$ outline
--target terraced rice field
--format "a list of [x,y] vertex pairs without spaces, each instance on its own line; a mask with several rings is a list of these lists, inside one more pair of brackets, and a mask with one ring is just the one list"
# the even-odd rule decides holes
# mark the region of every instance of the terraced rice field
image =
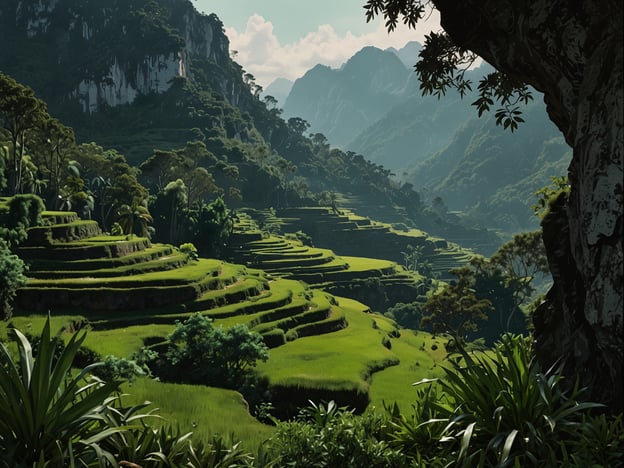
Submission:
[[[127,358],[143,344],[163,341],[177,320],[181,320],[198,311],[225,326],[242,322],[262,335],[269,346],[289,348],[299,339],[335,334],[349,327],[349,315],[369,313],[368,307],[353,301],[346,302],[320,289],[312,289],[301,280],[317,277],[326,281],[347,281],[353,278],[394,274],[397,268],[393,261],[336,257],[330,250],[310,248],[282,238],[255,239],[255,248],[248,251],[258,262],[246,261],[247,265],[212,259],[193,260],[173,246],[151,243],[147,238],[103,235],[97,226],[79,219],[75,214],[44,212],[45,225],[29,230],[29,238],[18,248],[18,253],[29,265],[29,283],[19,290],[16,300],[16,315],[45,314],[84,317],[93,329],[91,333],[100,338],[93,344],[100,353],[124,353]],[[114,337],[126,335],[131,329],[133,338],[126,347]],[[368,358],[361,356],[356,368],[369,366]],[[379,339],[374,340],[380,354],[386,352]],[[300,379],[295,376],[283,382],[295,382]]]
[[[28,239],[19,246],[18,253],[29,265],[29,283],[19,290],[12,324],[35,334],[48,313],[68,333],[86,324],[90,327],[86,345],[104,357],[109,354],[129,358],[143,346],[162,344],[177,322],[196,312],[212,317],[217,325],[228,326],[242,322],[262,335],[271,349],[269,361],[259,366],[258,372],[267,379],[274,399],[287,415],[311,401],[334,399],[340,404],[364,409],[369,403],[373,392],[377,403],[396,389],[394,384],[375,385],[374,374],[399,364],[406,357],[391,350],[390,342],[399,340],[396,325],[388,319],[372,313],[369,307],[354,300],[336,296],[324,291],[323,285],[334,286],[372,278],[413,289],[420,279],[390,260],[339,256],[329,249],[308,247],[291,238],[262,235],[251,221],[233,237],[241,261],[226,262],[214,259],[193,260],[173,246],[151,243],[147,238],[105,235],[94,223],[81,220],[74,213],[44,212],[45,225],[30,229]],[[159,392],[171,392],[170,384],[150,383],[141,385],[141,395],[155,401],[177,420],[186,421],[191,417],[175,406],[159,400]],[[401,386],[410,379],[414,371],[399,372]],[[412,349],[401,344],[397,349]]]
[[451,279],[450,269],[464,265],[474,256],[473,252],[440,238],[431,237],[424,232],[416,229],[405,231],[396,231],[390,224],[377,222],[355,214],[348,210],[335,211],[326,207],[301,207],[282,209],[275,214],[267,212],[250,211],[249,215],[264,223],[272,223],[281,226],[284,232],[293,232],[302,231],[311,236],[315,246],[330,249],[338,256],[370,257],[392,261],[401,264],[403,260],[403,252],[407,252],[408,246],[422,249],[423,260],[430,262],[433,272],[443,279]]

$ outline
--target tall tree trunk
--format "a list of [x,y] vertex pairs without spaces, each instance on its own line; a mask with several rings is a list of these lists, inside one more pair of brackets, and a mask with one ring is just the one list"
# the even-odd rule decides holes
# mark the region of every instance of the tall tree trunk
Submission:
[[605,403],[612,412],[623,411],[623,359],[624,349],[622,212],[623,192],[623,39],[623,7],[619,0],[602,1],[532,0],[433,0],[441,14],[442,26],[457,44],[475,52],[498,69],[524,81],[543,93],[549,115],[574,150],[569,170],[571,189],[569,196],[560,198],[543,223],[545,244],[555,284],[535,316],[535,334],[538,357],[545,366],[559,358],[565,359],[564,372],[573,380],[576,375],[589,390],[588,398]]

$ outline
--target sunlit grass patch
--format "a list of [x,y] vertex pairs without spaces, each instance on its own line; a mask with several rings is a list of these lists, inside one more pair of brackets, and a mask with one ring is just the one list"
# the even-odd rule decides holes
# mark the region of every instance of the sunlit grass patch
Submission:
[[[30,315],[26,316],[13,316],[9,321],[0,321],[0,341],[8,341],[8,332],[9,328],[16,328],[22,332],[35,336],[39,336],[48,317],[47,315]],[[69,324],[83,322],[86,317],[79,315],[56,315],[50,317],[50,329],[52,334],[55,334],[63,329],[71,328]],[[65,334],[68,336],[73,332],[69,329]]]
[[370,388],[371,405],[377,408],[383,408],[383,402],[390,403],[397,402],[402,409],[408,409],[413,402],[416,394],[412,384],[425,378],[433,378],[442,376],[443,372],[440,365],[444,363],[447,355],[444,345],[447,339],[439,337],[434,337],[429,333],[403,329],[399,338],[392,339],[392,350],[400,360],[399,365],[384,369],[374,374]]
[[103,357],[107,355],[112,355],[129,359],[143,346],[146,339],[155,337],[164,338],[173,331],[175,325],[159,324],[149,324],[124,327],[107,330],[90,330],[85,341],[85,346],[97,352]]
[[367,377],[372,369],[396,362],[396,354],[382,346],[380,336],[372,331],[371,315],[365,313],[366,307],[356,301],[339,297],[340,306],[344,312],[349,326],[339,331],[323,335],[300,338],[283,346],[271,350],[269,361],[258,366],[258,372],[267,376],[272,384],[300,386],[311,388],[352,389],[356,388],[366,391],[368,387]]
[[[193,282],[197,282],[203,279],[208,275],[215,275],[222,271],[223,266],[223,273],[240,271],[242,267],[238,266],[238,269],[233,267],[225,267],[223,263],[219,260],[211,259],[200,259],[199,261],[188,264],[180,268],[173,270],[157,272],[152,272],[128,276],[122,276],[100,279],[98,286],[120,284],[129,284],[139,286],[143,283],[147,284],[152,283],[160,283],[169,285],[180,284],[187,284]],[[37,286],[41,284],[58,285],[64,285],[81,284],[89,279],[80,278],[65,278],[56,280],[43,280],[31,279],[28,286]]]
[[228,437],[232,435],[235,441],[240,440],[248,450],[253,451],[272,434],[274,428],[261,423],[250,415],[246,403],[240,393],[231,390],[195,385],[164,383],[149,379],[143,378],[137,380],[131,385],[127,384],[123,385],[123,391],[129,395],[123,398],[127,404],[137,404],[146,401],[153,402],[149,408],[158,408],[157,414],[165,420],[153,419],[153,424],[163,424],[168,421],[174,427],[179,426],[182,433],[193,432],[193,439],[207,441],[216,433]]

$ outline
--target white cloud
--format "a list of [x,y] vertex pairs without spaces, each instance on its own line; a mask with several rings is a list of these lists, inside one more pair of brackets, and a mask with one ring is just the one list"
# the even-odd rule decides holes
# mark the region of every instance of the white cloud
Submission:
[[287,78],[293,80],[302,76],[305,72],[319,63],[337,68],[363,47],[371,45],[384,49],[389,47],[402,48],[407,42],[415,40],[423,43],[425,34],[438,29],[438,18],[433,16],[415,30],[410,30],[402,25],[389,35],[382,23],[372,32],[360,35],[355,35],[349,32],[341,36],[337,34],[332,26],[327,24],[320,25],[316,31],[307,34],[296,42],[282,45],[274,33],[272,23],[259,15],[255,14],[249,18],[244,32],[239,32],[233,28],[226,28],[226,33],[230,40],[230,48],[238,52],[235,60],[243,66],[245,70],[254,75],[258,84],[265,87],[278,77]]

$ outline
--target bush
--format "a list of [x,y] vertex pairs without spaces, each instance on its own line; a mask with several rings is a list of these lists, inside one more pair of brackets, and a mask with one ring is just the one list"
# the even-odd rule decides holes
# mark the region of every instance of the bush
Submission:
[[283,330],[278,328],[274,328],[274,329],[262,334],[263,339],[268,348],[272,348],[280,346],[286,344],[286,338]]
[[97,368],[93,373],[105,381],[110,381],[122,379],[130,382],[131,383],[135,381],[137,377],[145,376],[151,374],[149,370],[146,366],[140,366],[136,361],[118,357],[111,355],[105,357],[102,366]]
[[[563,378],[558,368],[542,371],[534,359],[531,339],[505,334],[494,350],[494,355],[469,353],[457,342],[459,355],[452,359],[453,367],[445,368],[445,379],[425,380],[419,383],[428,386],[437,381],[439,385],[420,391],[415,417],[411,419],[401,416],[396,407],[392,411],[395,428],[394,444],[410,455],[466,466],[558,466],[560,461],[566,459],[565,466],[582,461],[583,466],[602,466],[603,461],[611,456],[603,452],[622,454],[624,443],[621,418],[607,422],[590,414],[602,405],[580,401],[582,391],[577,384],[569,393],[565,391],[562,384]],[[414,440],[420,440],[418,446],[414,446]]]
[[27,268],[23,261],[17,256],[12,254],[4,240],[0,237],[0,318],[8,319],[12,316],[13,306],[13,302],[19,288],[27,283],[27,279],[25,275]]
[[390,350],[392,348],[392,344],[390,339],[388,335],[384,335],[382,339],[382,345],[386,348]]
[[268,348],[264,342],[262,336],[249,330],[246,325],[238,324],[226,329],[219,327],[213,327],[211,319],[199,313],[195,313],[182,323],[176,320],[176,329],[168,336],[169,344],[166,359],[177,375],[186,375],[189,383],[199,383],[218,386],[225,386],[235,388],[243,382],[248,371],[256,365],[257,361],[266,361],[268,357]]
[[419,330],[422,317],[422,301],[416,301],[409,303],[397,303],[393,306],[387,309],[384,315],[394,320],[403,327],[415,330]]
[[267,442],[263,448],[276,466],[309,467],[381,467],[387,468],[407,466],[405,458],[399,451],[392,448],[384,440],[387,423],[384,417],[371,412],[358,417],[344,408],[340,408],[331,400],[327,405],[311,403],[309,407],[302,410],[294,421],[277,423],[276,432]]
[[190,243],[185,243],[181,245],[180,244],[179,250],[183,253],[187,254],[190,259],[193,260],[198,260],[199,258],[198,251],[194,244],[189,242]]

